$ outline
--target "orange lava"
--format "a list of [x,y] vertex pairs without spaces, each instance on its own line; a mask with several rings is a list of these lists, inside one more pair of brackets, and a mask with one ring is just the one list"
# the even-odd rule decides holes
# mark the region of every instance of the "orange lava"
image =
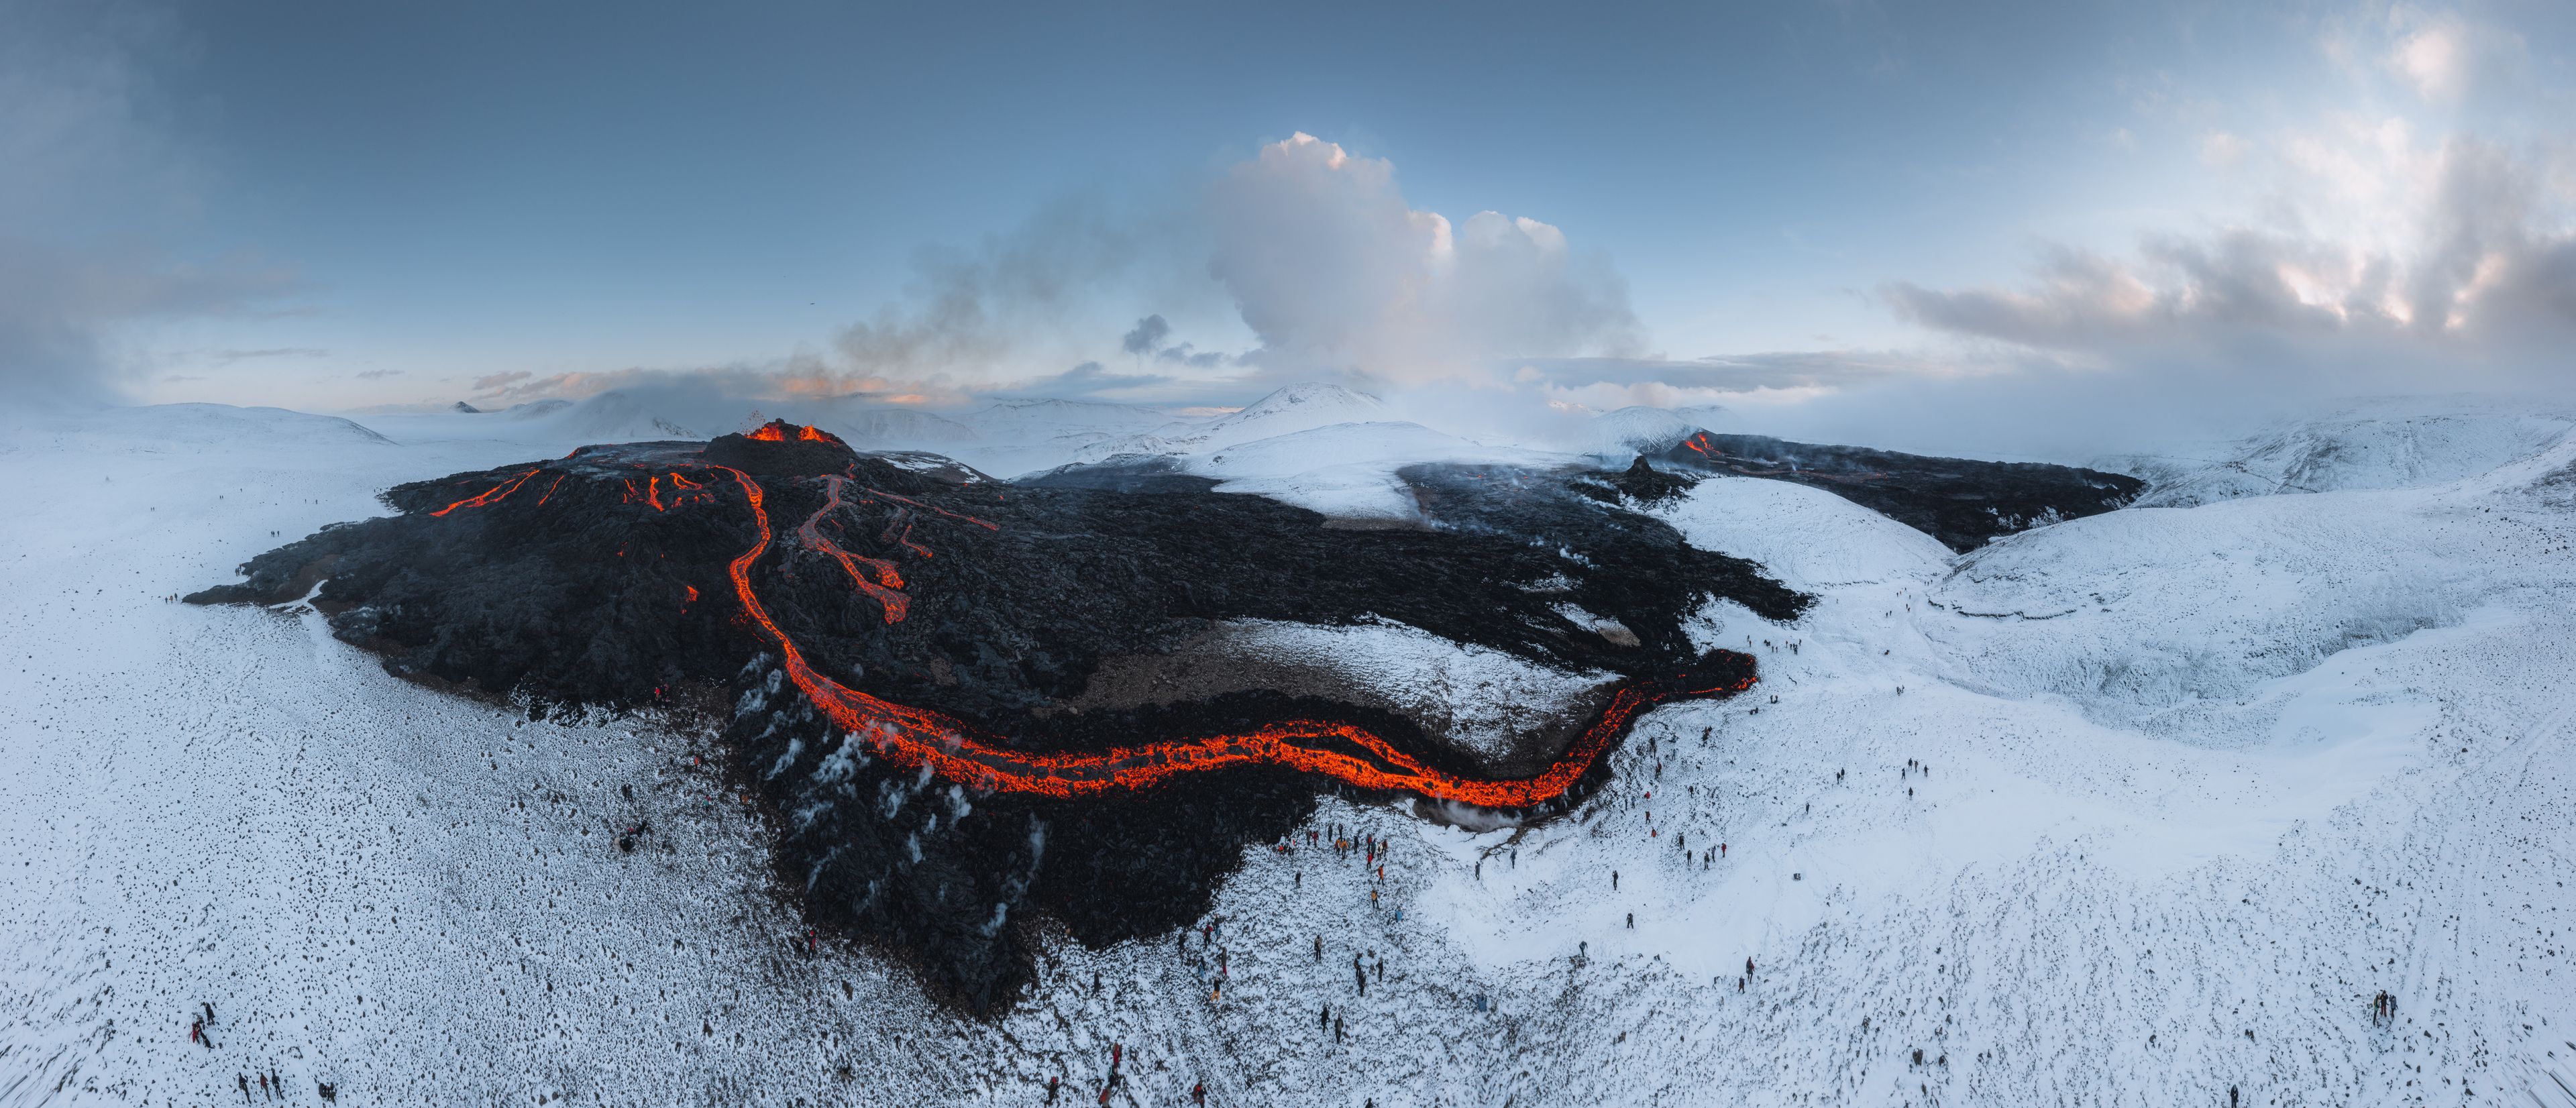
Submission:
[[446,507],[430,513],[434,517],[442,517],[461,508],[485,506],[505,498],[516,490],[522,484],[540,471],[532,469],[479,495],[452,503]]
[[750,581],[750,572],[774,538],[760,486],[741,471],[718,466],[731,475],[747,497],[759,533],[756,543],[729,564],[729,574],[745,613],[780,648],[789,679],[841,729],[862,739],[889,761],[907,768],[926,766],[943,778],[984,789],[1068,798],[1149,787],[1181,774],[1239,765],[1281,765],[1373,790],[1396,791],[1491,808],[1526,808],[1560,798],[1579,781],[1638,714],[1664,699],[1743,691],[1754,678],[1699,687],[1636,681],[1617,690],[1600,717],[1547,770],[1531,778],[1481,781],[1448,774],[1420,762],[1374,733],[1348,724],[1313,720],[1279,721],[1248,732],[1083,753],[1038,754],[1008,750],[1000,741],[947,714],[887,701],[841,685],[815,669],[765,609]]
[[842,439],[809,425],[795,425],[778,418],[746,434],[748,438],[761,441],[781,442],[794,440],[820,442],[846,446]]

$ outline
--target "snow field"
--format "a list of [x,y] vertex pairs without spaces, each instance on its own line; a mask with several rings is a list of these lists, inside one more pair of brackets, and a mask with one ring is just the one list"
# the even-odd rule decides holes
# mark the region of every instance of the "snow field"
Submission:
[[[761,829],[689,761],[692,740],[629,722],[544,722],[397,682],[303,615],[166,604],[282,538],[365,513],[386,483],[524,457],[524,443],[381,442],[305,416],[159,411],[0,431],[0,455],[35,478],[0,551],[18,584],[0,604],[0,826],[17,849],[0,920],[0,1104],[221,1103],[236,1073],[272,1066],[309,1100],[314,1080],[338,1081],[345,1103],[1037,1104],[1048,1074],[1090,1104],[1117,1042],[1129,1052],[1113,1104],[1176,1104],[1203,1080],[1214,1104],[2221,1104],[2233,1085],[2254,1105],[2562,1103],[2576,1053],[2576,784],[2576,604],[2569,603],[2576,516],[2552,478],[2576,458],[2564,444],[2443,482],[2116,513],[2030,531],[1956,561],[1923,537],[1813,489],[1747,480],[1711,480],[1662,513],[1697,543],[1755,558],[1822,600],[1792,628],[1716,605],[1697,635],[1759,656],[1764,681],[1739,699],[1664,707],[1642,722],[1605,790],[1580,812],[1539,826],[1479,830],[1328,798],[1318,822],[1393,841],[1382,883],[1354,851],[1253,849],[1218,898],[1214,942],[1191,930],[1096,952],[1050,942],[1036,995],[990,1024],[932,1006],[900,967],[863,948],[798,953],[801,927],[766,885]],[[197,1002],[216,1005],[215,1051],[186,1043]],[[647,818],[655,830],[628,856],[610,833]],[[2375,1025],[2369,1001],[2385,988],[2400,1015]]]

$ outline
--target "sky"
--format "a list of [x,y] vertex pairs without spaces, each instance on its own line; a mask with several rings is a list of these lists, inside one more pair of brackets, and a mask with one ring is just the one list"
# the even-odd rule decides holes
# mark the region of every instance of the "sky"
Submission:
[[855,395],[936,409],[1002,393],[1170,404],[1241,403],[1285,381],[1332,380],[1393,394],[1723,408],[1786,428],[2085,434],[2083,420],[2395,392],[2564,392],[2576,331],[2576,8],[2553,3],[1518,5],[395,5],[0,1],[0,398],[276,404],[314,410],[513,403],[682,378],[743,395]]

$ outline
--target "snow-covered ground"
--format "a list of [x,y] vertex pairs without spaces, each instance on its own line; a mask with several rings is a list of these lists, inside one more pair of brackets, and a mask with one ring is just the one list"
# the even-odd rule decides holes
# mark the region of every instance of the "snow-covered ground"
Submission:
[[[238,1074],[274,1068],[305,1103],[329,1080],[346,1103],[1038,1104],[1049,1074],[1088,1104],[1122,1043],[1121,1104],[1181,1104],[1198,1081],[1215,1104],[2226,1104],[2231,1085],[2251,1104],[2568,1104],[2576,1070],[2576,500],[2576,442],[2514,421],[2504,435],[2405,435],[2399,411],[2306,429],[2311,441],[2414,442],[2406,478],[2119,512],[2021,533],[1967,557],[1816,489],[1719,478],[1659,511],[1695,542],[1754,558],[1822,600],[1796,627],[1712,608],[1700,635],[1760,655],[1764,682],[1732,703],[1670,705],[1647,718],[1596,801],[1555,824],[1478,832],[1388,808],[1325,803],[1324,823],[1389,841],[1382,884],[1357,856],[1253,850],[1218,899],[1223,927],[1093,951],[1050,943],[1037,995],[990,1024],[940,1011],[883,955],[826,943],[813,953],[766,886],[761,830],[698,764],[702,740],[629,721],[544,722],[397,682],[302,614],[170,604],[281,539],[371,512],[385,484],[525,458],[546,436],[443,431],[486,416],[369,422],[192,406],[0,423],[0,454],[22,493],[0,547],[14,586],[0,603],[0,832],[12,846],[0,928],[0,1104],[222,1103]],[[213,1050],[187,1041],[199,1003],[214,1005]],[[655,830],[624,855],[614,832],[646,819]],[[2392,1024],[2370,1019],[2381,989],[2398,1001]]]

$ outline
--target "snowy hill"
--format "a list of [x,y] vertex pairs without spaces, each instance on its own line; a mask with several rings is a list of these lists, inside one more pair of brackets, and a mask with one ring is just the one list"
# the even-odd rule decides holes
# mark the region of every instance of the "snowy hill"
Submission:
[[[1716,478],[1656,511],[1696,543],[1758,560],[1820,600],[1792,627],[1713,605],[1693,634],[1759,656],[1762,682],[1738,700],[1671,705],[1645,716],[1597,797],[1566,817],[1515,828],[1463,825],[1405,805],[1329,798],[1306,829],[1384,842],[1383,853],[1248,849],[1201,930],[1093,949],[1048,933],[1038,989],[994,1022],[959,1017],[873,949],[812,943],[766,869],[773,819],[742,804],[699,732],[649,721],[551,718],[396,681],[301,610],[202,609],[163,602],[289,535],[373,513],[385,484],[523,460],[525,445],[455,434],[378,438],[343,420],[196,405],[0,423],[0,451],[23,481],[0,551],[14,584],[1,600],[0,828],[16,861],[0,914],[0,1104],[227,1103],[237,1074],[274,1068],[300,1096],[331,1080],[345,1103],[1042,1103],[1049,1076],[1090,1104],[1122,1051],[1112,1104],[1180,1104],[1203,1081],[1212,1104],[2214,1104],[2313,1105],[2567,1103],[2576,1016],[2576,717],[2576,448],[2544,408],[2487,416],[2364,415],[2220,460],[2329,490],[2123,510],[2019,533],[1962,556],[1816,488]],[[1288,457],[1393,459],[1462,448],[1424,428],[1354,426],[1348,402],[1322,399],[1329,418],[1188,452],[1229,483],[1288,479]],[[1300,627],[1269,645],[1319,666],[1383,666],[1392,697],[1446,680],[1476,728],[1499,724],[1486,699],[1556,681],[1411,649],[1401,629],[1349,643]],[[624,854],[613,841],[640,820],[664,846]],[[187,1038],[200,1003],[218,1012],[211,1050]]]
[[2155,488],[2138,502],[2142,507],[2187,507],[2243,497],[2359,489],[2414,488],[2462,479],[2536,453],[2564,439],[2576,425],[2576,413],[2489,404],[2400,399],[2359,406],[2320,418],[2296,421],[2227,446],[2214,461],[2199,465],[2177,458],[2137,458],[2154,478]]
[[1239,411],[1203,422],[1175,421],[1149,432],[1102,441],[1083,449],[1073,460],[1080,462],[1099,462],[1115,457],[1198,454],[1237,444],[1336,424],[1366,422],[1385,418],[1385,404],[1376,398],[1326,383],[1306,383],[1283,387]]
[[1229,445],[1179,459],[1175,471],[1219,480],[1216,491],[1264,496],[1350,522],[1409,523],[1422,519],[1411,489],[1396,473],[1406,466],[1430,462],[1547,466],[1571,464],[1575,459],[1510,448],[1489,448],[1406,421],[1333,424]]

